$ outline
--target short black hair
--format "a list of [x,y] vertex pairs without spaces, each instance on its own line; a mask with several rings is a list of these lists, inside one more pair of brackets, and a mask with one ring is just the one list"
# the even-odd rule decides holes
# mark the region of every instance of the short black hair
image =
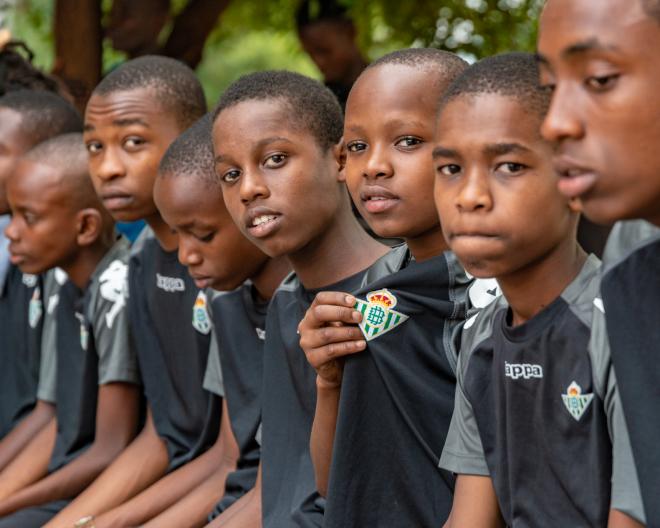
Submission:
[[408,48],[395,51],[384,55],[367,66],[365,72],[383,65],[401,65],[413,68],[436,73],[441,74],[443,84],[451,82],[467,69],[468,63],[456,54],[434,48]]
[[49,92],[60,93],[60,88],[56,80],[43,72],[33,65],[33,53],[24,42],[13,40],[8,42],[0,48],[0,96],[13,91],[29,89],[51,91]]
[[148,88],[154,91],[155,99],[167,112],[171,112],[183,129],[187,128],[207,111],[205,96],[202,87],[193,70],[182,62],[168,57],[152,55],[148,55],[128,61],[109,73],[97,86],[93,91],[92,95],[106,96],[112,93],[143,88]]
[[644,10],[649,16],[653,18],[660,23],[660,0],[641,0]]
[[28,151],[24,156],[26,160],[52,167],[62,172],[62,184],[66,193],[67,201],[77,208],[93,207],[98,209],[102,209],[101,203],[95,192],[88,170],[88,154],[83,141],[82,133],[77,132],[59,135],[50,138],[40,143]]
[[314,24],[328,21],[352,26],[353,22],[347,15],[347,11],[345,7],[334,0],[303,0],[300,4],[296,11],[295,17],[297,30],[299,31]]
[[513,98],[529,110],[541,116],[545,115],[550,104],[551,94],[548,90],[540,86],[538,62],[534,54],[518,52],[497,55],[483,59],[467,68],[448,88],[441,99],[440,108],[444,108],[450,101],[461,96],[485,94],[497,94]]
[[280,101],[286,106],[292,125],[302,126],[311,133],[322,148],[326,150],[340,141],[343,131],[343,116],[341,107],[336,97],[329,89],[319,82],[300,74],[282,70],[270,70],[245,75],[233,83],[222,95],[213,113],[214,122],[223,110],[243,102],[253,100],[271,100]]
[[160,178],[181,177],[194,177],[210,186],[220,184],[215,176],[213,147],[211,134],[212,128],[212,115],[207,113],[179,136],[172,142],[161,159],[158,173]]
[[27,140],[34,145],[54,136],[72,132],[81,132],[83,125],[81,116],[74,106],[62,97],[51,92],[36,90],[20,90],[12,92],[0,97],[0,108],[6,108],[21,115],[21,129]]

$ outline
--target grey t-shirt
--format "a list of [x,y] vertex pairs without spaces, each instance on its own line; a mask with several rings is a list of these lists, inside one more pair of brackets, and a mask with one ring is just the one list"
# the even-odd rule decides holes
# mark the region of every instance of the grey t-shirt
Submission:
[[507,322],[509,309],[505,299],[501,297],[468,322],[463,328],[454,413],[440,463],[441,467],[459,474],[484,475],[492,478],[503,518],[509,526],[552,526],[605,525],[610,508],[618,509],[643,522],[644,516],[637,477],[608,348],[597,326],[596,316],[602,304],[599,297],[599,262],[592,255],[577,277],[552,304],[523,325],[512,327]]

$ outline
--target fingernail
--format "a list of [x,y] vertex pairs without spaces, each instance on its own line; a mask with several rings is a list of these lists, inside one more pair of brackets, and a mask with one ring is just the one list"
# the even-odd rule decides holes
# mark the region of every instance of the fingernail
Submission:
[[352,319],[356,322],[360,322],[362,315],[360,312],[356,311],[355,310],[352,314]]
[[364,349],[366,346],[366,341],[362,340],[357,342],[357,348],[360,349]]
[[347,295],[345,298],[345,300],[346,304],[353,305],[355,304],[356,300],[353,296]]

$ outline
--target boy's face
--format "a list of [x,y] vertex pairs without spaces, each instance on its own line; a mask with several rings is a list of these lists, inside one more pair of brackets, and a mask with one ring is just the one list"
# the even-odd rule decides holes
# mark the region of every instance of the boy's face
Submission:
[[502,277],[519,270],[543,257],[554,247],[567,238],[576,224],[576,215],[569,210],[568,200],[557,189],[558,178],[551,165],[552,148],[540,136],[538,131],[541,119],[512,98],[494,94],[480,94],[476,96],[461,96],[450,101],[442,111],[434,156],[436,170],[435,199],[445,237],[450,247],[470,273],[478,277]]
[[214,123],[213,132],[214,150],[216,158],[216,173],[220,179],[225,203],[229,212],[241,231],[265,253],[272,257],[289,255],[303,249],[324,233],[340,211],[343,201],[347,198],[342,184],[338,180],[339,166],[338,149],[323,151],[312,134],[301,125],[293,124],[288,107],[278,100],[251,100],[237,104],[222,111]]
[[18,159],[31,146],[29,140],[24,135],[21,128],[22,118],[21,114],[8,108],[0,107],[0,214],[5,214],[9,212],[9,207],[6,196],[6,184],[7,180],[11,174]]
[[89,100],[85,114],[84,139],[89,155],[89,169],[95,189],[105,206],[117,221],[132,221],[153,216],[157,212],[153,199],[153,188],[160,160],[169,145],[180,134],[181,129],[174,115],[165,111],[157,104],[153,90],[145,88],[116,92],[101,96],[95,93]]
[[326,82],[335,83],[347,82],[352,74],[356,60],[362,60],[355,44],[355,30],[347,23],[328,21],[320,21],[305,27],[299,33],[301,45],[321,72]]
[[169,177],[157,179],[154,190],[154,197],[159,210],[165,222],[177,232],[179,261],[187,267],[198,288],[210,287],[223,291],[233,290],[256,273],[266,262],[268,257],[243,236],[232,220],[223,203],[221,190],[191,177]]
[[12,219],[5,231],[10,243],[11,262],[16,265],[25,273],[39,274],[57,266],[64,266],[75,258],[77,251],[78,216],[70,206],[62,186],[62,174],[58,169],[42,164],[21,160],[7,183],[7,193],[12,212]]
[[569,197],[580,197],[585,214],[594,222],[609,223],[626,218],[644,218],[660,225],[660,101],[658,93],[660,85],[660,23],[643,11],[642,0],[549,0],[541,17],[539,47],[542,84],[554,87],[553,101],[542,127],[543,136],[557,145],[555,164],[561,175],[560,190]]
[[439,222],[433,199],[433,166],[431,157],[437,102],[437,90],[430,86],[433,75],[408,66],[396,65],[384,65],[368,71],[357,81],[348,98],[344,131],[344,145],[346,156],[345,177],[352,198],[360,213],[379,236],[409,238],[418,236],[437,226]]

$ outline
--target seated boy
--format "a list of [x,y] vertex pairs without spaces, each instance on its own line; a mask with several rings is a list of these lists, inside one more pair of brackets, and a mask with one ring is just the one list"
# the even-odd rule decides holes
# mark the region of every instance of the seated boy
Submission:
[[[224,200],[229,212],[241,231],[271,258],[286,256],[295,273],[284,281],[273,297],[268,311],[264,349],[262,408],[261,504],[264,528],[274,528],[322,526],[324,502],[317,492],[309,449],[309,441],[316,397],[315,374],[300,348],[297,326],[316,293],[322,290],[354,291],[373,276],[388,272],[388,249],[369,237],[352,214],[350,201],[339,175],[341,164],[339,141],[342,133],[342,116],[340,106],[330,91],[317,82],[295,73],[266,71],[242,77],[223,94],[216,109],[213,136],[217,175],[221,181]],[[221,526],[261,526],[253,511],[241,509]]]
[[660,98],[657,93],[660,80],[660,2],[656,0],[610,0],[604,2],[549,0],[542,16],[539,37],[541,84],[555,87],[551,106],[542,127],[543,135],[556,145],[556,164],[561,177],[560,190],[569,196],[579,198],[586,216],[596,222],[609,224],[623,219],[643,219],[655,227],[640,221],[615,227],[608,243],[601,289],[604,311],[595,313],[594,331],[603,334],[603,343],[610,346],[638,473],[649,526],[660,526],[660,451],[657,446],[660,435],[660,364],[658,360],[660,284],[660,181]]
[[[40,527],[109,465],[135,435],[139,416],[139,396],[137,362],[129,344],[125,295],[127,247],[123,241],[115,242],[112,220],[97,198],[88,175],[86,156],[81,133],[58,136],[38,145],[28,153],[9,179],[7,193],[12,212],[12,221],[6,230],[13,262],[27,273],[42,273],[58,265],[67,274],[70,281],[61,288],[57,316],[57,382],[55,387],[57,433],[47,475],[17,492],[0,503],[0,527]],[[0,475],[0,479],[19,480],[39,453],[39,442],[31,442]]]
[[164,57],[147,56],[126,62],[103,79],[93,92],[86,109],[84,137],[93,184],[103,203],[117,221],[147,220],[148,225],[132,248],[129,266],[129,287],[128,310],[147,402],[147,421],[142,432],[115,463],[48,526],[67,528],[82,517],[104,515],[93,522],[99,528],[115,523],[128,526],[138,525],[155,516],[195,487],[197,480],[179,479],[164,492],[140,493],[172,471],[186,464],[208,449],[217,439],[220,420],[220,401],[202,388],[210,341],[210,326],[192,318],[197,308],[205,308],[205,296],[195,285],[184,266],[177,261],[177,236],[163,220],[154,204],[153,188],[161,158],[172,141],[205,112],[205,101],[202,89],[192,70],[178,61]]
[[[219,181],[215,174],[214,159],[211,138],[211,116],[207,115],[176,139],[164,155],[154,189],[155,202],[164,219],[178,234],[178,255],[199,288],[206,288],[211,300],[214,338],[217,346],[211,348],[204,383],[205,388],[223,399],[222,419],[218,440],[206,453],[172,474],[171,478],[181,478],[189,466],[201,465],[206,473],[198,486],[173,506],[143,526],[158,527],[192,525],[204,521],[215,504],[219,502],[215,511],[218,515],[255,486],[260,455],[255,436],[260,422],[264,324],[268,300],[290,268],[284,258],[270,259],[243,236],[231,219],[224,205]],[[227,292],[214,294],[212,289]]]
[[496,277],[504,296],[467,321],[462,332],[455,410],[439,466],[458,474],[449,527],[497,526],[638,526],[631,517],[644,521],[635,471],[610,359],[598,343],[590,343],[592,311],[598,303],[599,261],[586,255],[575,240],[579,215],[574,204],[557,191],[558,176],[552,168],[552,146],[541,138],[539,129],[549,103],[549,94],[538,86],[538,68],[532,55],[513,53],[485,59],[472,66],[452,84],[442,99],[434,155],[436,170],[435,198],[447,242],[468,271],[476,277]]
[[[10,263],[7,247],[9,242],[4,235],[4,228],[9,222],[9,208],[6,198],[5,184],[16,164],[18,158],[35,145],[53,136],[69,132],[79,132],[82,128],[81,117],[72,105],[53,93],[30,90],[20,90],[0,97],[0,224],[5,225],[0,230],[0,385],[2,392],[0,407],[0,468],[4,468],[16,455],[54,416],[53,402],[47,402],[38,394],[40,364],[44,361],[44,369],[49,365],[48,356],[54,354],[54,350],[41,347],[41,329],[47,316],[43,301],[46,297],[41,277],[22,273],[16,266]],[[7,490],[0,485],[0,497],[6,496]]]
[[[452,503],[453,476],[437,467],[452,414],[455,385],[455,361],[447,342],[453,326],[463,319],[465,290],[469,281],[455,257],[447,249],[433,199],[434,176],[431,156],[438,101],[446,87],[468,65],[455,55],[431,49],[407,49],[387,55],[370,65],[356,82],[348,98],[343,138],[346,152],[345,178],[354,203],[373,231],[379,236],[405,239],[399,270],[358,293],[358,310],[345,301],[346,293],[320,292],[300,326],[301,345],[318,374],[317,405],[311,447],[320,491],[328,498],[324,526],[350,527],[379,526],[441,526],[447,519]],[[362,315],[362,336],[351,318],[355,313]],[[342,322],[335,319],[339,308],[348,316]],[[343,356],[367,348],[359,355]]]

